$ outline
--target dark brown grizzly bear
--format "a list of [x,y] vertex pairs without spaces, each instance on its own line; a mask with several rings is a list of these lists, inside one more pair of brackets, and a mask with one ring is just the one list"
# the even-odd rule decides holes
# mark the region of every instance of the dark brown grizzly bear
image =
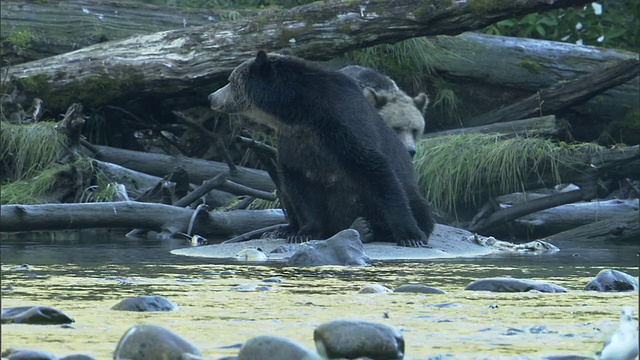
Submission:
[[375,241],[394,242],[401,246],[417,247],[426,245],[435,225],[429,205],[418,189],[409,154],[394,132],[387,126],[353,79],[339,72],[327,70],[294,57],[260,52],[253,58],[235,68],[229,78],[229,84],[209,96],[211,108],[224,113],[245,115],[255,121],[272,127],[277,135],[277,164],[282,198],[289,221],[287,229],[289,241],[294,242],[310,239],[325,239],[348,227],[358,218],[364,218],[368,223]]

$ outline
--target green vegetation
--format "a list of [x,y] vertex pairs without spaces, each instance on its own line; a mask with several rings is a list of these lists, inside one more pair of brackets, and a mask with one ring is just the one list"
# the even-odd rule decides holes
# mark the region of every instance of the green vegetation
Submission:
[[39,204],[44,202],[44,198],[52,189],[56,188],[63,174],[70,171],[73,164],[63,164],[53,163],[41,171],[35,176],[29,179],[18,180],[2,185],[2,191],[0,195],[0,203],[5,204]]
[[2,162],[2,168],[8,178],[15,179],[23,179],[31,177],[43,170],[59,159],[64,152],[64,147],[66,144],[66,136],[54,129],[55,123],[51,122],[41,122],[36,124],[24,125],[15,125],[3,120],[0,126],[0,158]]
[[456,208],[460,205],[469,205],[478,206],[488,197],[526,190],[525,183],[533,177],[542,178],[542,174],[550,174],[554,183],[545,186],[552,186],[562,182],[559,172],[560,165],[570,166],[568,155],[577,148],[591,147],[595,153],[600,147],[594,144],[582,144],[570,146],[561,146],[552,141],[540,138],[530,137],[505,138],[500,134],[458,134],[422,140],[419,144],[414,163],[420,185],[424,190],[427,197],[436,207],[451,215],[456,215]]
[[[65,157],[67,141],[66,136],[55,129],[56,122],[40,122],[35,124],[17,125],[2,121],[0,128],[0,167],[4,176],[0,198],[1,204],[34,204],[46,202],[49,195],[57,189],[68,189],[70,184],[76,184],[75,176],[83,176],[90,185],[78,195],[81,202],[98,201],[110,201],[115,193],[115,184],[102,172],[94,167],[90,159],[81,156],[73,162],[65,163],[61,160]],[[74,190],[68,190],[70,194]]]
[[532,13],[519,18],[504,20],[488,27],[483,31],[489,34],[542,39],[622,49],[637,52],[640,47],[640,26],[639,22],[640,4],[637,0],[603,0],[579,7],[554,10],[543,13]]
[[435,64],[443,60],[437,55],[443,53],[427,37],[411,38],[394,44],[383,44],[350,52],[344,55],[344,60],[349,63],[357,64],[375,69],[389,76],[404,87],[408,84],[421,91],[425,91],[428,87],[432,88],[435,95],[429,106],[435,110],[445,114],[449,114],[450,118],[459,119],[458,111],[460,101],[452,90],[446,86],[446,82],[439,78],[433,69]]

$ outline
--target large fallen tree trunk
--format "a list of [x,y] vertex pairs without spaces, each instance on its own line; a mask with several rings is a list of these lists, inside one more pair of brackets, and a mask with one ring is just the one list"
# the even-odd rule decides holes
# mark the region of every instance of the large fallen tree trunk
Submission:
[[204,25],[221,17],[212,10],[202,9],[196,14],[190,9],[171,7],[163,7],[135,2],[108,0],[99,1],[83,0],[59,1],[54,2],[44,1],[18,1],[10,0],[0,2],[0,38],[3,44],[10,44],[10,36],[15,31],[26,31],[29,38],[28,48],[22,51],[26,57],[33,60],[68,52],[98,43],[143,34],[191,26]]
[[610,219],[599,221],[546,237],[544,240],[555,244],[564,244],[567,248],[571,243],[583,244],[586,242],[592,242],[600,244],[608,242],[618,242],[637,243],[640,238],[640,213],[636,211]]
[[509,121],[473,127],[454,129],[428,133],[423,135],[422,138],[430,138],[449,135],[468,133],[501,133],[506,135],[521,136],[535,136],[550,137],[556,135],[561,131],[554,115],[546,115],[548,116],[530,118],[528,119]]
[[[436,72],[447,80],[446,86],[453,90],[460,103],[455,118],[445,112],[431,112],[431,119],[444,128],[458,125],[461,121],[464,126],[474,126],[468,119],[507,105],[564,81],[574,79],[624,60],[637,59],[639,53],[559,42],[531,39],[495,36],[469,32],[456,36],[441,36],[431,37],[430,41],[436,46],[433,52],[436,59],[431,65]],[[554,113],[561,118],[568,117],[576,129],[588,118],[588,124],[598,123],[602,125],[581,129],[591,132],[582,139],[590,141],[599,135],[599,131],[604,131],[610,122],[634,116],[640,108],[640,80],[635,78],[571,109],[565,109],[562,114]],[[414,89],[415,93],[425,89]]]
[[47,1],[32,0],[28,1],[4,0],[0,3],[0,41],[8,46],[11,34],[15,31],[27,31],[29,38],[28,48],[23,51],[25,57],[35,60],[72,51],[98,43],[162,31],[203,25],[223,20],[235,16],[246,16],[255,15],[259,11],[221,11],[210,9],[196,9],[151,5],[140,2],[113,0],[81,0]]
[[479,126],[508,120],[528,118],[537,114],[544,115],[554,114],[564,109],[584,102],[611,88],[615,87],[637,77],[640,72],[640,62],[636,59],[626,59],[605,69],[586,74],[568,82],[561,82],[551,87],[542,90],[531,96],[510,105],[470,119],[467,123],[472,126]]
[[176,167],[183,167],[187,172],[191,183],[199,184],[220,174],[226,174],[227,179],[232,181],[258,190],[270,192],[275,191],[275,186],[266,171],[242,167],[236,167],[235,171],[231,171],[226,164],[217,162],[181,156],[173,156],[154,153],[150,153],[93,145],[92,149],[99,151],[94,156],[100,160],[122,166],[140,172],[160,177],[168,176]]
[[[24,231],[82,229],[93,228],[137,228],[160,232],[170,236],[179,233],[186,233],[196,210],[168,205],[125,201],[121,202],[61,204],[27,205],[3,205],[0,210],[0,232],[19,232]],[[279,210],[238,210],[230,212],[200,212],[193,223],[193,229],[191,233],[203,236],[231,236],[273,225],[285,223],[283,212]]]
[[[521,239],[532,238],[540,238],[604,220],[614,220],[631,213],[638,213],[638,199],[630,199],[622,200],[614,199],[605,201],[596,200],[588,202],[580,202],[559,206],[534,213],[517,219],[511,223],[508,230],[514,236]],[[492,234],[497,233],[493,229]],[[506,229],[503,234],[507,233]]]
[[[257,49],[280,50],[312,60],[330,59],[347,51],[383,43],[391,43],[414,37],[441,34],[455,34],[483,27],[504,19],[533,12],[585,4],[588,0],[526,0],[514,2],[506,1],[491,6],[477,1],[448,2],[416,0],[373,0],[364,5],[347,2],[318,2],[286,10],[228,22],[223,22],[197,27],[138,36],[119,41],[97,44],[69,53],[28,63],[7,67],[2,77],[38,79],[27,88],[51,106],[65,100],[85,102],[87,89],[106,83],[115,90],[101,93],[101,103],[107,103],[119,98],[142,93],[173,93],[215,80],[222,80],[240,62],[253,56]],[[65,107],[70,104],[56,104]]]

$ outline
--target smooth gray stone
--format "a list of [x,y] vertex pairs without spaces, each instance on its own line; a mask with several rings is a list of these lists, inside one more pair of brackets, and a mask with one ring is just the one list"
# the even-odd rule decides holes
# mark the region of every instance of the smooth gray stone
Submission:
[[465,289],[466,290],[502,292],[526,292],[534,290],[546,293],[563,293],[568,291],[564,288],[554,284],[545,283],[526,279],[500,278],[488,278],[475,281],[469,284]]
[[406,284],[400,286],[393,291],[396,292],[423,293],[430,294],[445,294],[445,291],[430,286],[418,284]]
[[14,360],[60,360],[57,356],[48,352],[25,349],[14,348],[10,348],[2,352],[3,359]]
[[335,265],[346,266],[363,266],[371,264],[371,260],[364,252],[364,248],[358,232],[353,229],[345,229],[327,240],[311,241],[303,246],[288,260],[287,265],[300,267],[311,266]]
[[137,297],[127,298],[112,307],[111,310],[126,311],[151,312],[172,311],[179,310],[178,304],[177,305],[166,298],[161,296],[139,296]]
[[185,339],[173,332],[160,326],[145,324],[134,326],[127,330],[120,340],[114,353],[114,360],[148,360],[152,359],[181,360],[202,357],[201,351]]
[[238,356],[238,360],[263,360],[268,359],[291,360],[323,360],[320,356],[312,352],[298,344],[286,338],[273,336],[258,336],[247,341],[240,350]]
[[638,283],[638,279],[626,273],[617,270],[609,269],[602,269],[596,276],[596,277],[587,284],[584,289],[586,291],[614,292],[631,291],[638,291],[639,288]]
[[28,324],[49,325],[53,325],[73,323],[75,320],[65,313],[57,309],[47,306],[21,306],[17,307],[3,308],[1,315],[1,324],[13,323]]
[[385,324],[360,321],[338,320],[322,324],[315,329],[314,334],[314,339],[318,353],[325,358],[331,359],[338,358],[354,359],[363,357],[378,360],[387,360],[402,359],[404,356],[404,340],[402,334],[396,329]]

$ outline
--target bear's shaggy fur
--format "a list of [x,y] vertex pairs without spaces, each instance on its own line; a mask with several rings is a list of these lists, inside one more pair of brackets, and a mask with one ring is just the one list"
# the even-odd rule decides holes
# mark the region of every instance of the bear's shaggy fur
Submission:
[[370,68],[354,65],[343,67],[339,71],[353,78],[363,91],[369,102],[377,108],[379,113],[387,125],[394,130],[411,155],[415,155],[416,149],[416,143],[425,130],[425,114],[429,101],[427,94],[421,93],[412,98],[402,91],[392,79]]
[[250,59],[234,69],[229,78],[229,84],[209,96],[212,109],[226,113],[241,114],[275,129],[277,136],[277,164],[282,198],[289,220],[290,242],[311,239],[325,239],[350,226],[357,219],[365,218],[373,234],[373,240],[394,242],[402,246],[419,246],[426,245],[435,225],[429,205],[419,192],[409,155],[403,145],[364,96],[363,92],[351,78],[339,72],[326,70],[294,57],[266,53],[261,50],[254,59]]

